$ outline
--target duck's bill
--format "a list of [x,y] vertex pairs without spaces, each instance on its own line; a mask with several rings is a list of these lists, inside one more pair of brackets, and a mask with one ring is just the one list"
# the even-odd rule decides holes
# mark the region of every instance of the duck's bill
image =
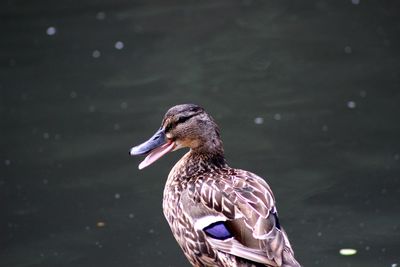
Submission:
[[138,167],[140,170],[150,165],[163,156],[167,153],[173,150],[175,145],[174,142],[168,142],[163,145],[151,151],[144,160],[140,163]]
[[148,154],[146,158],[140,163],[138,169],[142,169],[150,165],[167,153],[173,150],[176,144],[172,141],[168,141],[165,135],[164,129],[160,129],[147,141],[135,147],[131,148],[130,153],[132,156]]

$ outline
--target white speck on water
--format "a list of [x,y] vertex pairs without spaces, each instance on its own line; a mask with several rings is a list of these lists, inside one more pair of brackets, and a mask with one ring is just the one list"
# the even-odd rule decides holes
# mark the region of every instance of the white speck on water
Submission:
[[117,131],[120,130],[120,125],[117,123],[115,123],[113,128],[115,128],[113,129]]
[[155,230],[151,228],[152,229],[149,229],[148,233],[150,234],[154,234],[155,232]]
[[254,123],[259,125],[264,123],[264,118],[260,117],[256,117],[255,119],[254,117]]
[[127,216],[131,219],[133,219],[135,217],[133,213],[131,213]]
[[317,235],[319,237],[323,236],[322,235],[322,232],[318,232]]
[[117,41],[114,45],[115,48],[119,50],[122,50],[124,47],[124,43],[121,41]]
[[356,249],[348,248],[342,248],[344,249],[340,249],[339,253],[344,256],[351,256],[356,254],[357,252],[357,250]]
[[400,155],[396,153],[394,156],[394,160],[396,160],[396,161],[400,159]]
[[371,250],[370,249],[370,246],[366,246],[365,249],[367,251]]
[[94,105],[90,105],[89,108],[89,112],[95,112],[96,108]]
[[92,53],[92,57],[95,58],[99,58],[101,56],[101,52],[98,50],[94,50]]
[[95,244],[98,248],[102,248],[104,246],[98,241],[96,242],[95,243]]
[[45,186],[46,185],[48,184],[48,180],[47,179],[43,179],[42,182]]
[[359,92],[360,96],[360,97],[365,98],[367,96],[367,92],[364,90],[362,90]]
[[71,91],[70,94],[70,98],[76,98],[77,97],[77,93],[75,91]]
[[121,197],[119,193],[115,193],[114,198],[116,199],[120,199],[120,197]]
[[104,12],[98,12],[96,15],[96,19],[100,20],[104,20],[106,17],[106,13]]
[[4,162],[6,166],[9,166],[11,163],[12,162],[8,159],[7,158]]
[[359,225],[362,229],[365,225],[364,222],[360,222]]
[[391,267],[397,267],[399,265],[397,263],[393,263],[392,262]]
[[345,46],[344,51],[346,54],[351,54],[352,52],[352,48],[349,46]]
[[327,125],[323,125],[321,129],[323,132],[327,132],[328,130],[328,126]]
[[127,109],[128,107],[128,103],[126,102],[122,102],[120,105],[121,109]]
[[47,140],[48,138],[49,140],[50,134],[46,132],[44,133],[43,134],[43,138]]
[[51,26],[52,27],[48,27],[46,31],[47,35],[52,36],[56,34],[57,30],[55,27]]
[[382,248],[381,250],[383,254],[384,253],[386,252],[386,248]]
[[356,108],[356,102],[354,101],[348,101],[347,103],[347,107],[350,109],[352,109]]
[[277,113],[275,114],[274,115],[274,119],[278,121],[282,119],[282,118],[281,114]]
[[351,0],[352,4],[357,5],[360,3],[360,0]]
[[90,226],[86,226],[85,229],[86,230],[88,231],[92,229],[91,228]]

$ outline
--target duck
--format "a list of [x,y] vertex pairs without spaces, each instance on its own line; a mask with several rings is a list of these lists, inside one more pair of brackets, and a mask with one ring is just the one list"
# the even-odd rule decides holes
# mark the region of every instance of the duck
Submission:
[[161,126],[150,139],[130,149],[130,154],[134,156],[147,155],[139,165],[139,170],[147,167],[168,153],[183,148],[189,148],[188,152],[177,162],[168,175],[163,194],[163,212],[174,237],[191,265],[197,267],[226,267],[230,266],[241,267],[257,266],[284,267],[300,267],[299,262],[295,259],[293,250],[287,235],[279,221],[275,198],[270,187],[264,179],[249,171],[233,168],[228,165],[224,155],[224,151],[219,128],[213,118],[201,107],[195,104],[181,104],[172,107],[167,111],[162,121]]

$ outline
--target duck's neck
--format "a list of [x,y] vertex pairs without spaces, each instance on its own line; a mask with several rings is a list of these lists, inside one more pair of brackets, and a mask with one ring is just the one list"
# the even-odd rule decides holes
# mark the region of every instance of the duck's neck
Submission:
[[224,156],[224,152],[222,140],[221,141],[218,128],[216,128],[211,131],[208,131],[207,135],[199,137],[198,144],[196,147],[192,147],[190,151],[190,157],[210,165],[222,166],[226,164]]
[[194,150],[190,150],[177,164],[175,167],[176,173],[179,173],[179,179],[187,179],[196,176],[200,174],[214,171],[228,166],[224,157],[223,154],[208,154],[198,153]]
[[191,148],[189,152],[185,155],[183,164],[181,166],[185,169],[183,170],[188,177],[196,173],[200,173],[204,172],[211,171],[222,168],[227,167],[227,164],[224,155],[224,151],[222,146],[222,142],[218,136],[211,136],[208,138],[197,147]]
[[191,162],[193,165],[193,163],[197,163],[199,165],[208,166],[212,168],[218,168],[225,167],[227,163],[224,156],[223,151],[214,151],[217,153],[203,153],[200,151],[195,150],[191,149],[189,152],[188,158],[187,160]]

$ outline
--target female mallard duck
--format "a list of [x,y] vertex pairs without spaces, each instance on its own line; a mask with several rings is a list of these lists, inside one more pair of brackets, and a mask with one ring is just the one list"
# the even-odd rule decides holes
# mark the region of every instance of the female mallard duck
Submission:
[[192,266],[279,266],[292,267],[301,265],[294,259],[294,254],[286,234],[279,222],[273,194],[267,183],[261,178],[250,172],[229,167],[225,160],[222,144],[218,127],[212,118],[201,107],[191,104],[176,105],[168,110],[162,122],[161,127],[149,140],[131,149],[130,155],[141,155],[149,153],[143,162],[139,164],[139,169],[143,169],[167,153],[187,146],[191,150],[181,158],[171,170],[164,189],[163,208],[164,214],[171,228],[173,234]]

